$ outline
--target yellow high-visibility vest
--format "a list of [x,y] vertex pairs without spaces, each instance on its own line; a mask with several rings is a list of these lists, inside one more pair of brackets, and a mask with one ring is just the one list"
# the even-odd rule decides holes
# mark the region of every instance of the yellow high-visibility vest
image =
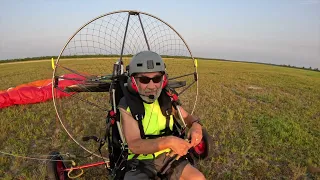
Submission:
[[[142,123],[145,135],[159,135],[161,130],[165,129],[166,125],[166,117],[162,114],[160,106],[158,101],[157,99],[154,103],[150,104],[143,102],[145,113],[143,120],[142,118]],[[136,158],[140,160],[147,159],[152,159],[165,152],[169,152],[171,150],[168,148],[163,150],[153,153],[155,154],[146,154],[148,155],[141,154]],[[173,115],[170,115],[170,122],[169,126],[171,131],[173,128]],[[135,154],[133,154],[129,149],[128,153],[129,151],[128,159],[132,159]],[[127,111],[130,112],[130,108],[128,106]]]

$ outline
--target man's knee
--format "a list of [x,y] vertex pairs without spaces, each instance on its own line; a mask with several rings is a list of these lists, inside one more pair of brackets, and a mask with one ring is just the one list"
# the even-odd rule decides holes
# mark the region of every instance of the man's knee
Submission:
[[195,180],[206,180],[206,179],[202,173],[197,169],[194,169],[197,171],[193,171],[191,176],[191,174],[190,174],[188,179],[189,179],[192,180],[190,179]]
[[198,174],[192,179],[197,180],[206,180],[206,179],[202,173],[200,171],[199,174]]
[[197,169],[189,164],[183,169],[183,171],[181,177],[182,179],[186,180],[190,179],[191,180],[204,180],[206,179],[202,173],[203,172],[201,172]]

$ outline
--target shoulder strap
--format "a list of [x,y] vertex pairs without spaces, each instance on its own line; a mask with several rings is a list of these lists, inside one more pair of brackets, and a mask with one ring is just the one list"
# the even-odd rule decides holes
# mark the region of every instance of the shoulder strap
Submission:
[[140,132],[141,139],[145,139],[146,138],[145,135],[143,126],[142,121],[143,120],[138,120],[138,124]]
[[166,91],[168,90],[164,89],[163,89],[158,99],[161,110],[163,115],[166,116],[166,117],[171,115],[172,113],[172,103],[171,99],[168,95]]
[[140,97],[134,95],[130,93],[126,87],[124,87],[125,78],[129,78],[125,76],[121,78],[120,77],[120,82],[121,88],[126,99],[128,105],[130,109],[132,115],[135,120],[137,120],[139,126],[140,134],[141,138],[144,139],[145,137],[145,135],[142,123],[142,119],[143,119],[145,114],[143,102],[141,101]]
[[159,103],[162,113],[166,118],[166,124],[165,129],[164,129],[160,132],[164,135],[171,135],[172,133],[172,131],[170,129],[170,116],[172,113],[172,103],[171,99],[168,95],[167,93],[167,89],[163,89],[158,99]]

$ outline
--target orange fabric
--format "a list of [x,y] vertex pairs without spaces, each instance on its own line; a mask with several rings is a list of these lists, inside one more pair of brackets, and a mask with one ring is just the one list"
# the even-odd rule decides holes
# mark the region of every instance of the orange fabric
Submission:
[[0,93],[4,93],[5,92],[19,89],[23,87],[42,87],[47,85],[52,82],[52,79],[44,79],[46,80],[41,80],[35,81],[28,83],[19,85],[13,88],[9,88],[6,90],[4,90],[0,91]]
[[24,84],[18,86],[14,89],[20,89],[18,88],[29,86],[33,86],[40,87],[45,86],[52,82],[52,79],[46,79],[44,80],[40,80]]

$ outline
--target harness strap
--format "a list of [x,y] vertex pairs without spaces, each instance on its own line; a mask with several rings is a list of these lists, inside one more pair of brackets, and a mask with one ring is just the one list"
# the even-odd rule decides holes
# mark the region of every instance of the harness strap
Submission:
[[168,162],[164,164],[162,168],[158,171],[153,167],[140,160],[136,159],[128,160],[127,165],[126,172],[130,171],[134,171],[139,170],[144,173],[148,175],[149,178],[154,179],[157,177],[158,177],[161,179],[169,179],[173,172],[173,169],[180,165],[180,164],[188,157],[184,156],[179,159],[180,160],[175,160],[175,157],[170,159]]
[[140,132],[141,139],[145,139],[146,136],[145,135],[143,126],[142,121],[143,120],[138,120],[138,124]]
[[126,163],[128,164],[127,173],[128,171],[132,171],[141,170],[139,171],[143,172],[148,175],[149,178],[153,179],[157,176],[157,172],[153,167],[149,166],[142,161],[136,160],[138,159],[132,159],[134,160],[130,160]]
[[135,154],[132,159],[136,159],[140,154]]
[[186,155],[181,157],[180,156],[179,160],[175,160],[176,157],[175,156],[171,159],[161,168],[159,172],[157,172],[157,176],[161,179],[170,179],[171,174],[172,176],[173,170],[173,169],[180,165],[185,159],[186,161],[187,156]]
[[170,115],[166,115],[166,124],[165,129],[164,129],[160,131],[160,135],[158,136],[167,136],[172,135],[173,132],[171,131],[170,126]]
[[[177,100],[177,96],[173,99],[171,94],[169,93],[167,88],[163,89],[158,99],[162,114],[166,117],[166,123],[165,128],[161,130],[159,135],[147,135],[145,134],[142,121],[144,117],[145,113],[144,106],[142,101],[139,96],[130,93],[124,86],[124,79],[120,79],[120,85],[129,107],[133,118],[137,120],[139,128],[141,139],[145,139],[147,138],[151,139],[156,138],[163,136],[168,136],[173,134],[173,131],[171,131],[170,126],[170,117],[172,113],[172,101],[176,101]],[[135,154],[132,159],[135,159],[141,154]]]
[[142,121],[142,120],[144,117],[145,113],[143,104],[140,98],[131,94],[130,93],[126,87],[124,87],[124,83],[127,77],[128,76],[121,76],[120,79],[120,86],[124,96],[130,109],[132,115],[134,119],[138,121],[138,123],[140,131],[141,138],[144,139],[145,135],[143,128]]

